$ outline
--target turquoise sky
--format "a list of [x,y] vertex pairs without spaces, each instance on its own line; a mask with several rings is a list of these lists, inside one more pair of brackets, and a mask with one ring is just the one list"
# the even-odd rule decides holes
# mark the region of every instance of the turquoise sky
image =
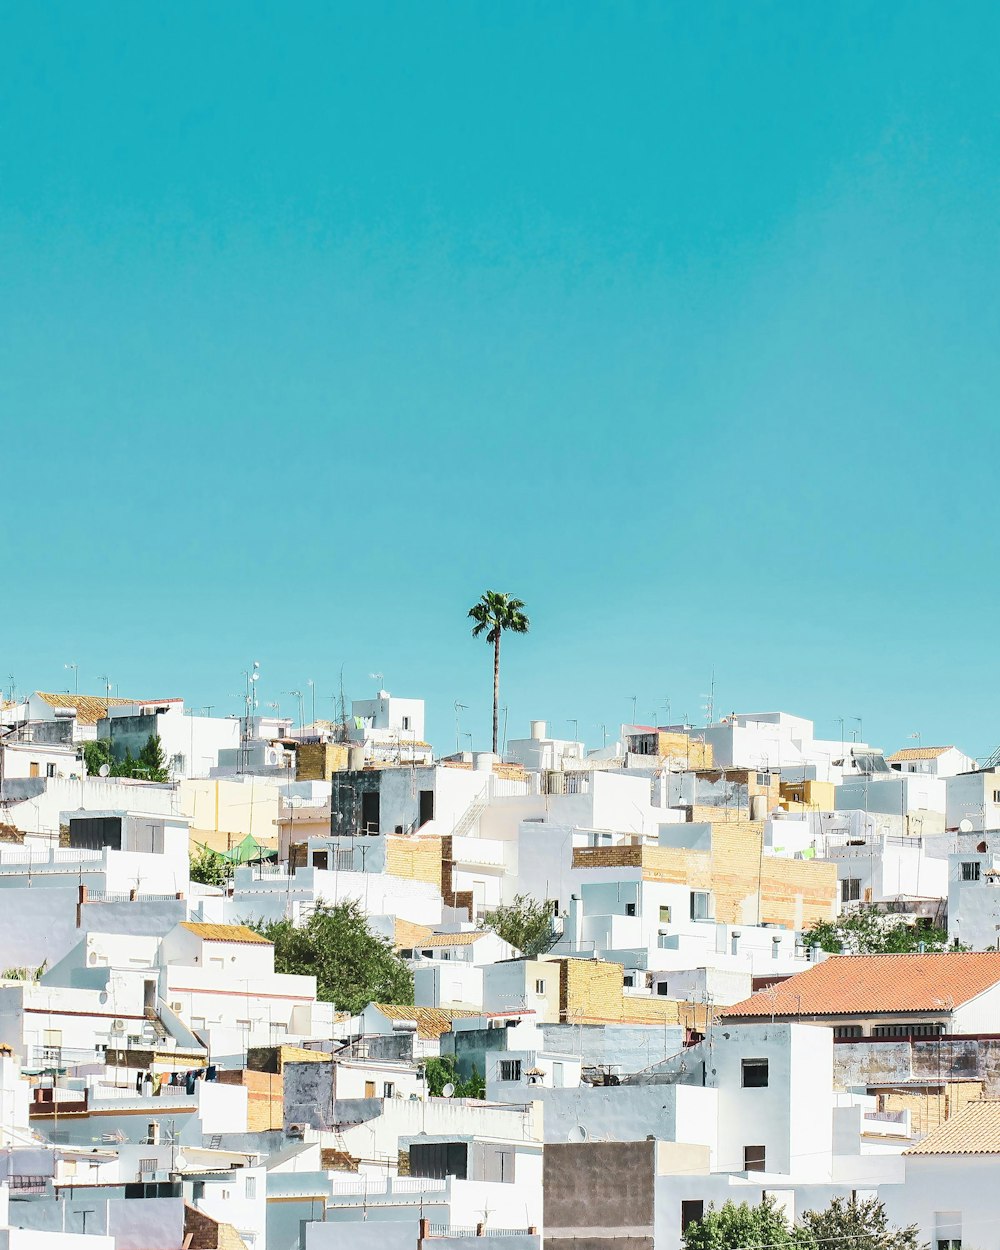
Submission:
[[984,3],[424,3],[252,4],[5,4],[0,10],[0,466],[4,488],[0,682],[65,689],[76,661],[85,690],[107,672],[125,695],[172,696],[234,712],[247,661],[261,661],[261,700],[294,711],[288,692],[314,678],[323,714],[343,664],[348,696],[367,697],[379,671],[394,694],[426,696],[435,744],[453,744],[455,699],[478,748],[489,738],[489,648],[468,636],[465,611],[485,587],[515,592],[528,603],[533,632],[506,648],[503,697],[514,737],[536,716],[600,744],[600,724],[664,714],[698,716],[714,665],[718,711],[788,708],[838,735],[837,717],[863,716],[866,736],[892,749],[914,732],[983,755],[999,742],[996,572],[1000,258],[1000,6]]

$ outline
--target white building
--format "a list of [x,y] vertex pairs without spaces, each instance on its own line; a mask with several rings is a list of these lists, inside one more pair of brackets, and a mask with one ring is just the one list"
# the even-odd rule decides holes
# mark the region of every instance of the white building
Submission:
[[531,722],[529,738],[508,740],[504,757],[510,762],[522,765],[527,770],[539,771],[560,770],[568,768],[581,768],[586,754],[584,742],[558,739],[546,735],[547,725],[544,720],[535,720]]
[[419,699],[405,699],[391,696],[387,691],[380,689],[375,699],[352,701],[351,721],[349,727],[350,741],[363,746],[366,760],[392,762],[429,763],[432,758],[431,748],[424,738],[424,701]]
[[111,706],[97,727],[97,736],[109,742],[113,759],[122,760],[127,748],[135,759],[152,734],[158,737],[172,779],[209,777],[219,763],[220,752],[237,749],[240,741],[240,718],[195,715],[193,709],[186,709],[181,698],[145,700]]
[[939,777],[953,777],[959,774],[975,772],[978,767],[976,761],[962,752],[952,745],[946,746],[919,746],[915,748],[904,748],[887,757],[886,761],[893,770],[907,774],[916,773],[931,775]]

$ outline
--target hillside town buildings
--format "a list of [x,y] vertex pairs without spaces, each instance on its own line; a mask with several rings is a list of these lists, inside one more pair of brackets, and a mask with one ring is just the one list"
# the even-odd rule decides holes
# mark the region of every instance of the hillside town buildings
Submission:
[[[791,1220],[838,1197],[874,1196],[936,1250],[1000,1248],[988,1177],[1000,1154],[1000,777],[951,745],[885,752],[863,741],[819,738],[810,719],[782,712],[735,714],[702,726],[628,724],[595,751],[534,721],[500,753],[437,750],[427,741],[423,701],[378,691],[329,722],[256,713],[224,718],[175,699],[32,693],[0,709],[0,1244],[44,1250],[346,1250],[353,1247],[464,1250],[501,1235],[508,1250],[628,1245],[678,1250],[685,1226],[718,1204],[775,1198]],[[313,972],[284,970],[263,928],[279,920],[301,929],[319,909],[349,902],[412,973],[412,997],[348,1005],[324,1000]],[[910,935],[906,953],[872,953],[818,948],[809,933],[857,915]],[[530,898],[546,920],[526,950],[497,929],[494,912]],[[161,779],[119,774],[153,736],[163,754]],[[212,852],[229,867],[220,885],[192,879],[192,858]],[[91,743],[109,765],[90,775]]]

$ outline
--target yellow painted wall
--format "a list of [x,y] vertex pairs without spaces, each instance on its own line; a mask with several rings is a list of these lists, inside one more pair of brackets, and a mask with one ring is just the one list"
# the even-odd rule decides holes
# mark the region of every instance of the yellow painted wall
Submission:
[[179,782],[179,794],[182,813],[191,819],[191,843],[206,844],[216,851],[230,850],[249,834],[268,847],[276,847],[278,838],[277,822],[280,790],[276,783],[265,779],[256,779],[240,782],[223,779],[190,779]]
[[835,811],[835,787],[833,783],[817,781],[804,781],[792,783],[781,783],[779,806],[790,813],[798,814],[813,811]]

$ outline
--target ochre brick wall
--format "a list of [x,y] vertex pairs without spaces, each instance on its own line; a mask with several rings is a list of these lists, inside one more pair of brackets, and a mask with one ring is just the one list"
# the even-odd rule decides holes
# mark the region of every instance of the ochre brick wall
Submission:
[[658,754],[662,759],[682,763],[686,769],[700,769],[711,768],[713,764],[713,749],[711,745],[695,740],[686,734],[658,731]]
[[968,1103],[982,1098],[984,1091],[983,1083],[978,1081],[945,1082],[943,1089],[918,1089],[908,1092],[898,1089],[880,1093],[880,1109],[887,1111],[910,1110],[911,1132],[922,1136],[933,1130]]
[[314,1049],[310,1049],[282,1043],[272,1046],[250,1047],[247,1054],[247,1069],[257,1073],[281,1073],[286,1064],[294,1062],[326,1062],[332,1057],[329,1053]]
[[728,823],[734,821],[745,821],[749,819],[750,811],[748,805],[738,805],[734,804],[726,806],[691,804],[684,807],[687,821],[695,823]]
[[348,745],[339,743],[305,743],[296,746],[296,780],[329,780],[332,773],[348,769]]
[[[733,924],[772,923],[799,929],[818,919],[826,919],[834,916],[837,885],[837,865],[831,861],[797,860],[763,854],[763,822],[735,819],[712,824],[710,851],[643,845],[574,849],[573,868],[641,868],[644,880],[686,885],[695,890],[710,890],[714,897],[716,921]],[[761,890],[758,917],[758,881]]]
[[247,1250],[246,1244],[231,1224],[218,1221],[185,1203],[184,1212],[184,1222],[185,1246],[193,1250]]
[[704,1029],[706,1010],[704,1006],[657,996],[645,998],[625,994],[623,984],[624,970],[622,965],[609,961],[577,959],[556,960],[560,965],[560,993],[559,1000],[560,1022],[571,1023],[621,1022],[626,1023],[680,1024],[686,1027]]
[[386,851],[385,872],[411,880],[428,882],[443,892],[442,860],[442,837],[400,837],[391,835],[386,837]]
[[252,1132],[283,1128],[283,1076],[279,1073],[243,1069],[218,1072],[219,1083],[244,1086],[248,1091],[248,1129]]

